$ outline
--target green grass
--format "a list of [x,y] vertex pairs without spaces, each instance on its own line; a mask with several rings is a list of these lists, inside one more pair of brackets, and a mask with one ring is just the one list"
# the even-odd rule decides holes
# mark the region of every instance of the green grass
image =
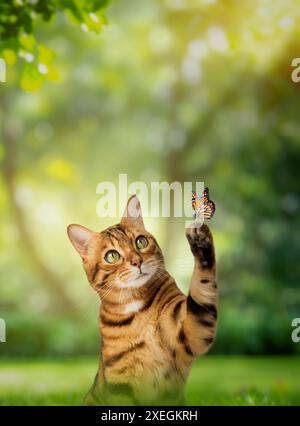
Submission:
[[[197,361],[192,369],[187,386],[187,403],[193,405],[300,405],[300,357],[242,357],[208,356]],[[98,360],[82,358],[73,360],[38,361],[34,360],[2,360],[0,366],[0,405],[80,405],[83,397],[92,383],[97,367]]]

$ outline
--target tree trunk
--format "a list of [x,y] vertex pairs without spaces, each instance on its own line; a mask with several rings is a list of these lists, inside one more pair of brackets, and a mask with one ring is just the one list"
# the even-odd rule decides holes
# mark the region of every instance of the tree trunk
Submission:
[[17,144],[15,143],[17,135],[16,124],[12,118],[13,114],[10,109],[9,103],[2,92],[1,96],[2,122],[2,143],[4,147],[3,172],[3,177],[7,187],[7,191],[16,226],[20,236],[20,241],[23,246],[25,252],[41,279],[41,282],[52,301],[55,311],[64,314],[70,314],[75,315],[75,311],[71,297],[68,295],[65,284],[62,279],[51,271],[45,264],[39,254],[26,223],[24,212],[15,200],[15,182],[16,172]]

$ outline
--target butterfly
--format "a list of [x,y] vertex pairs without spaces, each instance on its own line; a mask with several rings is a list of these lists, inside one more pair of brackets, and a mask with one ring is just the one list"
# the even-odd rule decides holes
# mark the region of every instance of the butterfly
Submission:
[[208,187],[206,187],[203,192],[202,196],[200,197],[195,193],[197,192],[192,191],[192,206],[195,212],[193,217],[197,218],[201,217],[205,219],[211,219],[213,216],[215,212],[215,205],[213,201],[209,199],[209,191]]

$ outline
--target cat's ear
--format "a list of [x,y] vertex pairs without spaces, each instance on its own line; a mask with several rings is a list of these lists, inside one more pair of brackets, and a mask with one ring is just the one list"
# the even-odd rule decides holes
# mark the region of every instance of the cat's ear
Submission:
[[135,226],[139,228],[144,229],[144,224],[142,216],[142,212],[140,202],[136,195],[132,195],[129,199],[122,218],[120,223],[125,226]]
[[88,251],[89,243],[91,239],[95,233],[84,227],[79,225],[73,224],[72,224],[68,226],[67,231],[69,238],[71,242],[74,247],[82,257],[88,255]]

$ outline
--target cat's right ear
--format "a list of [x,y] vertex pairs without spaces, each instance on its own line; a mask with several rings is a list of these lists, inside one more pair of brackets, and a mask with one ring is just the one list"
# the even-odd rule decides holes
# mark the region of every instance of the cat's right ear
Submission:
[[91,239],[95,233],[84,227],[80,225],[74,224],[72,224],[68,226],[67,230],[68,236],[71,242],[74,247],[82,257],[86,256],[88,255],[89,243]]
[[131,226],[129,227],[135,226],[140,228],[141,229],[145,229],[142,216],[142,212],[140,202],[136,195],[132,195],[129,199],[122,218],[120,223],[125,226]]

